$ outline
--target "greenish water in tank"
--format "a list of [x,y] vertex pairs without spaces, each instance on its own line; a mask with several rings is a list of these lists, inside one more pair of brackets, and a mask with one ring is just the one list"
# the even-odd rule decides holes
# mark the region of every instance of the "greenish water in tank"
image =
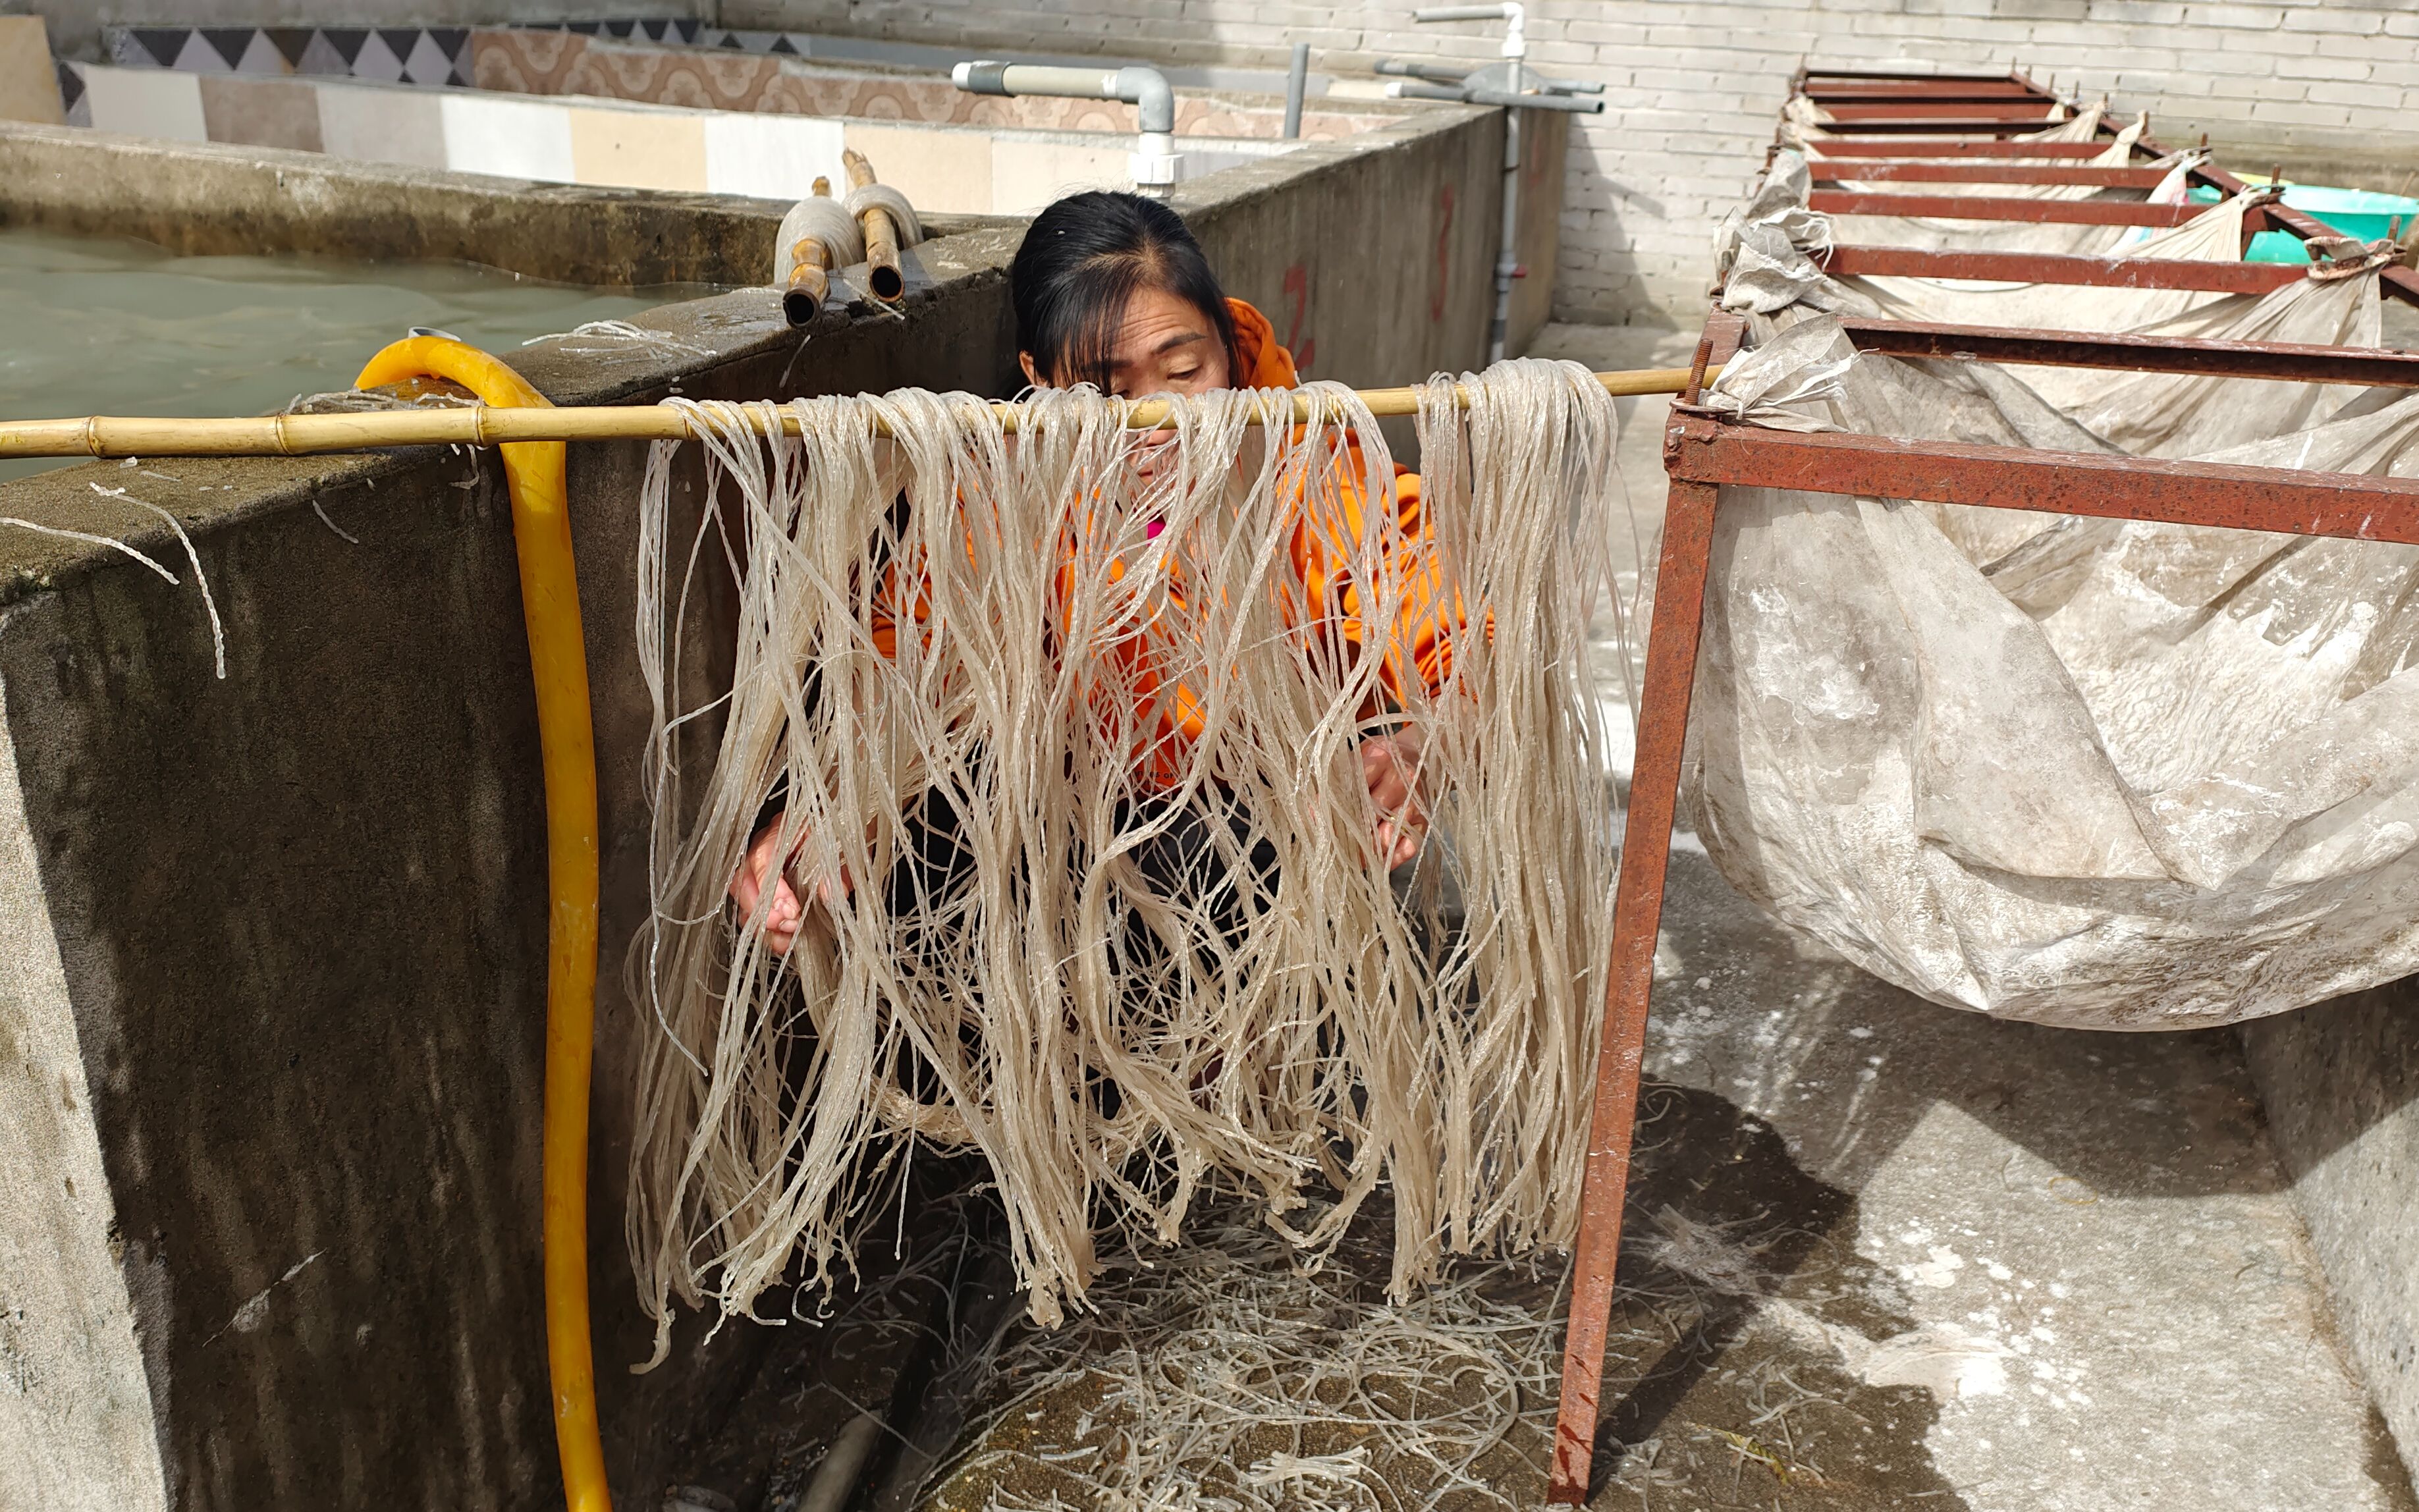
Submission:
[[[2333,226],[2337,232],[2367,242],[2408,233],[2419,212],[2419,201],[2405,196],[2336,187],[2288,183],[2281,199],[2286,208],[2302,210]],[[2282,229],[2256,233],[2242,259],[2254,262],[2307,263],[2313,259],[2302,239]],[[2191,196],[2196,203],[2215,203],[2224,196],[2211,186],[2195,187]],[[2264,185],[2272,181],[2264,176],[2243,175],[2241,179],[2247,184]]]
[[[414,326],[436,328],[500,355],[537,337],[714,291],[699,285],[618,291],[559,285],[464,264],[354,261],[303,256],[181,256],[131,239],[73,237],[28,228],[0,228],[0,419],[56,418],[92,414],[218,416],[258,414],[281,408],[299,395],[346,389],[370,355]],[[67,463],[45,460],[0,461],[0,481]]]

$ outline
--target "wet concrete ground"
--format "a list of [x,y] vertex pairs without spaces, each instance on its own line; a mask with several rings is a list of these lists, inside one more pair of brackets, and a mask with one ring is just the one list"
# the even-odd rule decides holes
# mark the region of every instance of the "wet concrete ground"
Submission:
[[[2418,1504],[2365,1397],[2331,1340],[2327,1302],[2231,1032],[2113,1036],[2008,1024],[1928,1005],[1796,943],[1722,885],[1702,855],[1676,854],[1648,1062],[1652,1076],[1730,1103],[1772,1131],[1810,1186],[1775,1211],[1820,1213],[1824,1192],[1844,1203],[1795,1263],[1774,1253],[1770,1268],[1785,1271],[1739,1329],[1738,1343],[1821,1365],[1831,1380],[1919,1388],[1921,1425],[1904,1419],[1896,1445],[1880,1430],[1822,1471],[1829,1478],[1902,1473],[1908,1450],[1946,1504],[2022,1512],[2137,1506],[2407,1509]],[[1724,1505],[1705,1486],[1672,1505]],[[1712,1373],[1740,1368],[1727,1353]]]
[[[2006,1024],[1927,1005],[1792,941],[1683,848],[1673,877],[1599,1448],[1598,1508],[1972,1508],[1979,1512],[2090,1512],[2131,1506],[2325,1512],[2413,1512],[2419,1502],[2329,1335],[2328,1306],[2230,1033],[2118,1036]],[[1072,1381],[1032,1398],[961,1448],[977,1472],[947,1479],[920,1505],[958,1512],[1006,1504],[1108,1507],[1058,1467],[1103,1438],[1102,1383]],[[1491,1461],[1490,1496],[1454,1490],[1434,1501],[1445,1508],[1534,1504],[1541,1500],[1546,1437],[1537,1430]],[[1174,1314],[1137,1345],[1152,1367],[1181,1372],[1200,1342]],[[1429,1505],[1435,1477],[1408,1475],[1362,1505]],[[1373,1308],[1383,1281],[1382,1244],[1348,1255]],[[1351,1439],[1294,1441],[1296,1454],[1337,1454]],[[1550,1319],[1559,1305],[1548,1287],[1525,1303]]]

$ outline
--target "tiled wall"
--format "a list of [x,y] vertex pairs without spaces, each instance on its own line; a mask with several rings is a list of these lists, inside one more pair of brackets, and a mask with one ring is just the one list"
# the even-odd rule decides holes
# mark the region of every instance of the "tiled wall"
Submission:
[[[194,73],[302,74],[547,95],[586,95],[689,107],[1066,131],[1132,131],[1137,127],[1133,107],[1114,101],[978,96],[961,91],[936,73],[871,72],[808,62],[818,39],[796,33],[720,31],[686,20],[578,23],[552,27],[409,28],[111,28],[106,34],[115,63],[131,68],[167,68]],[[1178,97],[1179,135],[1274,139],[1281,133],[1280,103],[1187,91]],[[1313,101],[1302,121],[1303,139],[1342,139],[1381,128],[1395,116]]]
[[[940,75],[854,70],[763,50],[749,53],[611,40],[552,28],[492,28],[474,31],[469,46],[472,84],[482,88],[540,94],[579,94],[716,108],[1065,131],[1131,131],[1137,127],[1133,106],[1097,100],[981,96],[961,91]],[[1185,91],[1177,100],[1178,135],[1276,138],[1283,129],[1281,102]],[[1302,123],[1304,140],[1341,139],[1383,127],[1394,116],[1311,103]],[[773,33],[723,34],[727,38],[772,39],[803,50],[813,39]]]
[[104,30],[104,41],[113,63],[129,68],[164,68],[197,73],[292,73],[358,78],[376,82],[459,86],[468,84],[469,28],[424,27],[113,27]]
[[[798,198],[818,176],[845,185],[840,151],[853,146],[919,207],[939,213],[1025,213],[1074,188],[1123,186],[1132,139],[1123,132],[1086,134],[676,107],[454,88],[426,88],[272,72],[67,65],[77,85],[71,122],[130,134],[320,151],[353,159],[557,182]],[[1194,140],[1184,145],[1183,174],[1194,177],[1270,152],[1274,144]]]

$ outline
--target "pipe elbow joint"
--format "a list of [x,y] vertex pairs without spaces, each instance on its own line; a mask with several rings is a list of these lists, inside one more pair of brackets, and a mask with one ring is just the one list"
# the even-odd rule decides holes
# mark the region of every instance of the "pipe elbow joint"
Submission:
[[957,88],[971,93],[998,96],[1009,96],[1005,77],[1009,63],[999,60],[975,60],[957,63],[951,70],[952,82]]
[[1164,76],[1156,69],[1141,66],[1129,66],[1120,69],[1115,76],[1117,98],[1138,106],[1138,129],[1142,133],[1170,135],[1175,131],[1175,99],[1172,87]]

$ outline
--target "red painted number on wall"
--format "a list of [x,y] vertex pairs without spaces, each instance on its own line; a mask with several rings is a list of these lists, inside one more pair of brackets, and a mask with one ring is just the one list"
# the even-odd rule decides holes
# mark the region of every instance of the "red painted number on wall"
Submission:
[[1284,345],[1292,353],[1299,375],[1307,376],[1314,358],[1315,339],[1305,334],[1305,328],[1308,324],[1311,295],[1308,270],[1305,264],[1294,263],[1284,274],[1283,289],[1290,309],[1288,327]]
[[1441,189],[1439,207],[1439,225],[1434,260],[1434,281],[1429,302],[1429,317],[1432,323],[1441,323],[1444,315],[1449,286],[1450,262],[1450,243],[1455,206],[1455,193],[1451,184]]

